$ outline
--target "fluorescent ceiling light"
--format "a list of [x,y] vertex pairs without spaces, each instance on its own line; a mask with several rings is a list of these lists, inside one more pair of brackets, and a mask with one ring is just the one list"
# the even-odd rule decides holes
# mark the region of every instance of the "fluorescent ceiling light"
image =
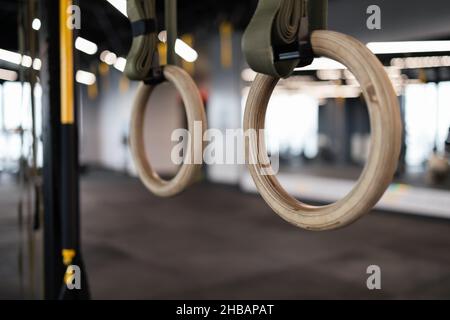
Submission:
[[[368,43],[367,46],[374,54],[391,54],[412,53],[443,52],[450,51],[450,41],[405,41],[401,42],[376,42]],[[301,68],[296,68],[295,71],[320,70],[343,70],[347,69],[345,66],[338,62],[327,58],[316,58],[311,65]]]
[[75,48],[87,54],[92,55],[96,53],[98,49],[97,45],[94,43],[88,40],[81,37],[77,37],[75,43]]
[[96,81],[96,76],[92,73],[80,70],[78,70],[76,74],[76,81],[79,83],[87,85],[93,85]]
[[368,43],[367,46],[374,54],[386,54],[409,53],[415,53],[438,52],[443,52],[450,51],[450,41],[404,41],[400,42],[376,42]]
[[119,57],[114,64],[114,67],[118,70],[122,72],[125,70],[126,62],[127,62],[125,58],[121,57]]
[[[342,77],[342,70],[330,69],[326,69],[328,70],[319,70],[317,71],[317,75],[318,79],[323,80],[340,80]],[[347,71],[349,70],[344,70]]]
[[32,21],[32,28],[37,31],[40,30],[41,26],[41,22],[40,19],[36,18]]
[[391,60],[391,65],[400,69],[420,69],[429,68],[450,67],[450,56],[429,56],[427,57],[417,57],[399,58],[395,58]]
[[127,16],[127,4],[126,0],[107,0],[108,2],[124,15]]
[[245,68],[241,73],[241,77],[244,81],[249,82],[250,82],[254,81],[257,74],[256,72],[249,68]]
[[11,70],[3,69],[0,68],[0,79],[8,81],[16,81],[18,77],[18,76],[17,72]]
[[21,54],[6,50],[2,49],[0,49],[0,60],[3,60],[13,64],[20,65],[27,68],[33,67],[34,70],[40,70],[41,68],[42,63],[40,59],[35,57],[34,61],[30,56],[24,55],[22,56]]
[[31,57],[26,55],[24,55],[23,57],[22,55],[21,64],[22,66],[28,68],[32,66],[33,61]]
[[22,61],[22,56],[18,53],[2,49],[0,49],[0,60],[3,60],[13,64],[20,65]]
[[34,70],[41,70],[42,63],[40,58],[36,58],[33,60],[30,56],[25,55],[23,57],[21,54],[14,52],[2,49],[0,49],[0,60],[6,61],[10,63],[23,66],[23,67],[28,68],[33,67]]

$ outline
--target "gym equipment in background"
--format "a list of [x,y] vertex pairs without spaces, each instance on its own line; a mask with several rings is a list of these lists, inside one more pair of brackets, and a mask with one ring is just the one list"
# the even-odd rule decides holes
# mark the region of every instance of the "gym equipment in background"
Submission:
[[258,73],[251,87],[245,109],[244,124],[244,131],[264,129],[266,110],[273,91],[280,78],[287,78],[293,73],[295,68],[311,64],[315,56],[323,56],[336,60],[346,66],[354,75],[358,81],[368,105],[372,134],[370,155],[362,174],[351,192],[338,202],[324,206],[313,206],[302,203],[288,194],[279,183],[275,175],[265,174],[270,164],[263,135],[250,135],[245,142],[247,166],[259,192],[268,205],[281,217],[292,224],[306,229],[318,231],[334,229],[348,225],[369,211],[379,200],[389,186],[395,172],[400,153],[402,128],[399,103],[391,82],[381,63],[367,47],[357,40],[344,34],[326,30],[327,0],[260,0],[255,13],[243,37],[243,49],[250,67]]
[[[191,77],[182,69],[176,66],[175,45],[177,34],[177,0],[165,0],[165,19],[167,35],[168,66],[160,66],[157,45],[157,25],[155,5],[155,0],[127,0],[128,17],[131,23],[133,34],[133,43],[127,58],[125,73],[132,80],[143,81],[138,90],[133,107],[130,128],[130,138],[131,152],[140,178],[146,187],[154,194],[161,197],[170,197],[178,194],[195,181],[200,172],[203,155],[203,142],[198,145],[193,137],[195,136],[194,129],[197,123],[201,124],[202,137],[207,127],[204,106],[199,91]],[[144,117],[149,97],[156,85],[168,80],[175,86],[182,98],[186,110],[188,127],[191,137],[188,141],[183,163],[175,177],[168,181],[161,178],[153,169],[146,155],[144,140]]]
[[438,148],[439,140],[439,123],[440,115],[439,108],[437,108],[436,115],[436,127],[435,132],[434,145],[433,150],[428,159],[427,164],[427,173],[425,179],[428,184],[433,185],[438,185],[444,182],[447,178],[450,168],[448,160],[446,156],[445,149],[443,153],[438,151],[441,148]]
[[449,127],[449,131],[447,139],[445,143],[445,148],[446,152],[450,154],[450,129]]

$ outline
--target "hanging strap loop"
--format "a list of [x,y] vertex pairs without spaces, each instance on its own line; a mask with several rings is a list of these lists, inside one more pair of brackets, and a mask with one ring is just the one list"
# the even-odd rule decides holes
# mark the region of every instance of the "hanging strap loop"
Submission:
[[[248,168],[256,187],[263,198],[272,209],[285,220],[297,226],[310,230],[322,231],[344,227],[370,211],[379,200],[389,186],[396,170],[401,149],[402,133],[402,126],[398,99],[391,82],[382,65],[375,55],[363,44],[350,36],[331,31],[317,30],[312,33],[311,42],[314,50],[317,54],[337,61],[346,66],[355,77],[361,88],[369,110],[370,122],[372,133],[370,152],[364,170],[352,190],[347,195],[336,202],[325,206],[314,206],[303,203],[290,195],[282,186],[270,166],[264,135],[252,135],[245,139],[245,152]],[[258,132],[264,130],[268,104],[276,86],[280,79],[262,74],[257,74],[249,92],[244,115],[244,132]]]
[[128,19],[130,20],[133,36],[133,40],[131,48],[127,57],[127,61],[125,69],[125,73],[129,79],[140,81],[149,81],[154,82],[155,79],[160,79],[162,72],[159,65],[159,57],[157,49],[157,24],[155,0],[127,0],[127,7]]
[[309,39],[313,30],[326,29],[327,0],[260,0],[254,15],[243,36],[243,50],[249,65],[254,71],[279,78],[290,76],[296,67],[310,64],[314,57]]
[[131,23],[132,33],[133,37],[137,37],[147,35],[154,33],[156,33],[157,29],[157,24],[156,19],[142,19],[144,20],[139,20]]

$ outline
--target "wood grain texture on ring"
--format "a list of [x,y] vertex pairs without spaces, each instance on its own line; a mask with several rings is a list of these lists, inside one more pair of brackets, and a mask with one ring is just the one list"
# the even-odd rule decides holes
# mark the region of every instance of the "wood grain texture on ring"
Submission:
[[[178,67],[169,65],[164,67],[164,75],[166,80],[173,84],[179,93],[183,101],[186,110],[188,129],[191,137],[188,141],[184,161],[174,178],[170,180],[163,180],[153,169],[147,157],[144,140],[144,125],[145,113],[149,98],[155,86],[140,84],[133,107],[131,118],[130,131],[130,143],[132,156],[140,178],[146,187],[154,194],[161,197],[170,197],[178,194],[194,182],[201,169],[201,163],[203,156],[203,146],[202,137],[207,127],[204,106],[200,94],[196,85],[190,76],[182,69]],[[195,123],[201,122],[201,132],[194,133]]]
[[[268,162],[264,136],[246,138],[245,150],[247,159],[258,159],[252,163],[247,164],[252,177],[260,194],[272,209],[285,220],[295,225],[306,229],[318,231],[340,228],[349,224],[371,210],[385,192],[391,181],[395,172],[400,154],[402,125],[398,100],[390,80],[379,60],[359,41],[349,36],[335,32],[319,30],[312,33],[312,45],[316,55],[323,56],[336,60],[348,67],[360,84],[369,110],[371,129],[371,147],[368,160],[360,177],[352,191],[342,199],[330,205],[317,207],[305,204],[290,196],[279,183],[275,175],[264,175],[260,173],[265,169],[262,164]],[[247,102],[244,119],[244,130],[252,129],[257,130],[264,129],[266,111],[270,98],[279,79],[269,76],[258,74],[252,85]]]

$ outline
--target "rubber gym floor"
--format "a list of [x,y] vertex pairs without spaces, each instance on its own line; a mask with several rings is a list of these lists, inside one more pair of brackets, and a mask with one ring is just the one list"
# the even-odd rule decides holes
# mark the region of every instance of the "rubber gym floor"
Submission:
[[[385,212],[373,212],[348,228],[332,232],[316,233],[304,231],[291,226],[275,215],[257,195],[245,194],[232,187],[202,183],[196,185],[175,199],[160,199],[151,195],[136,178],[104,171],[94,171],[82,177],[82,230],[84,253],[93,299],[364,299],[411,299],[450,298],[450,222],[446,221]],[[0,187],[0,202],[4,204],[0,211],[0,299],[20,298],[17,257],[18,239],[16,204],[17,188],[3,178]],[[368,291],[366,268],[371,265],[380,265],[382,273],[382,290]]]

